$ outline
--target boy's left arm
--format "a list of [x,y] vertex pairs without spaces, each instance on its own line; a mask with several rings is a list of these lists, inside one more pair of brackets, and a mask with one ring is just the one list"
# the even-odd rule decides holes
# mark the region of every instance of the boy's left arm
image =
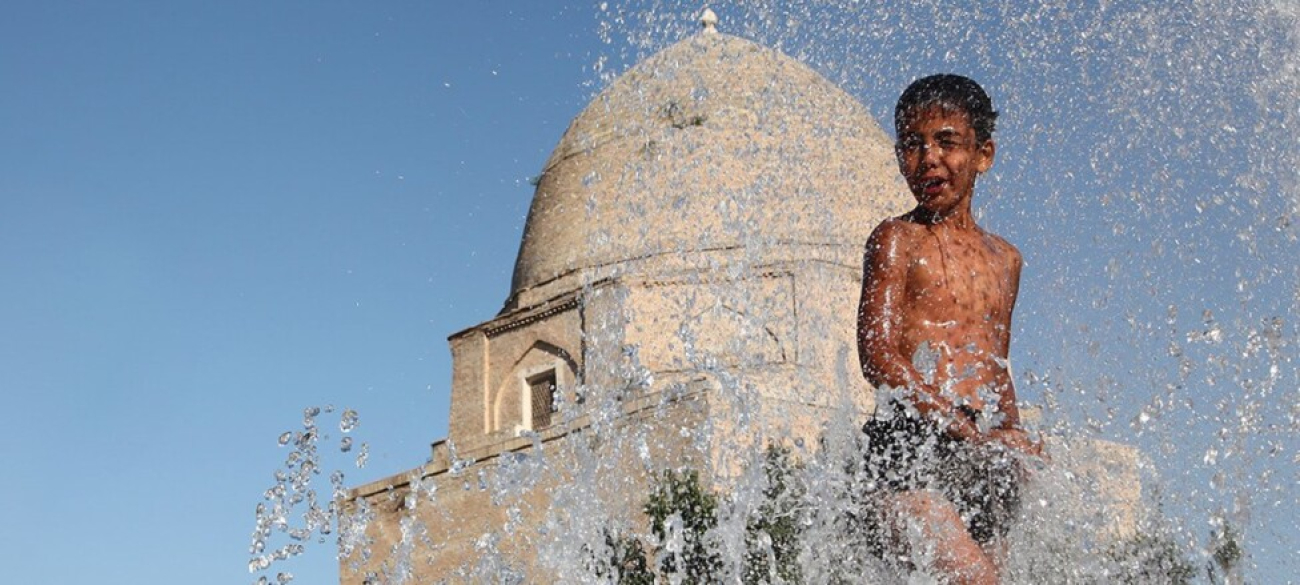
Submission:
[[[1002,389],[999,394],[998,405],[999,412],[1003,417],[1000,425],[990,433],[990,438],[1011,449],[1041,457],[1043,456],[1043,442],[1031,440],[1026,431],[1022,428],[1013,379],[1009,365],[1004,372],[1005,380],[999,385]],[[1009,294],[1006,326],[1002,334],[1000,351],[1004,359],[1009,358],[1010,335],[1011,318],[1018,295],[1019,283],[1023,260],[1018,250],[1010,246],[1009,286]]]
[[1006,242],[1008,250],[1007,256],[1009,264],[1006,268],[1009,281],[1006,318],[1001,337],[999,350],[1002,358],[1008,362],[1002,373],[1005,378],[999,394],[999,411],[1003,416],[1002,423],[998,426],[1003,429],[1020,429],[1020,419],[1013,379],[1009,363],[1009,355],[1012,322],[1015,305],[1018,298],[1019,283],[1023,264],[1022,254],[1013,246]]

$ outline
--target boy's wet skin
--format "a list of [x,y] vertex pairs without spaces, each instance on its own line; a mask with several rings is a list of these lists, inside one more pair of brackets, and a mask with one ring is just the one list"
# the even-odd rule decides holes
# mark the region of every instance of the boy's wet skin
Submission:
[[[934,106],[910,115],[899,133],[898,156],[900,170],[919,205],[906,215],[884,221],[868,239],[859,327],[859,345],[865,375],[874,385],[913,389],[920,411],[954,421],[949,433],[966,440],[992,439],[1018,427],[1019,419],[1006,358],[1009,349],[1011,314],[1017,294],[1022,260],[1017,248],[976,225],[970,209],[975,177],[991,168],[995,151],[992,139],[978,144],[966,114]],[[993,414],[1000,423],[993,436],[980,432],[969,416],[958,416],[957,406]],[[923,345],[936,353],[936,370],[929,384],[911,361]],[[1024,441],[1011,439],[1009,447],[1030,448]]]
[[[996,150],[991,134],[996,114],[977,83],[957,76],[936,76],[915,82],[901,99],[896,115],[898,169],[918,203],[910,213],[882,222],[867,241],[858,328],[859,352],[864,375],[876,388],[893,387],[930,427],[972,452],[1002,449],[1024,455],[1042,456],[1042,446],[1020,428],[1015,392],[1007,361],[1012,313],[1017,295],[1023,257],[1013,245],[977,226],[970,209],[976,178],[991,168]],[[976,541],[956,505],[933,487],[915,486],[896,489],[886,497],[886,521],[896,543],[904,541],[909,526],[917,527],[934,548],[928,568],[954,583],[987,584],[999,582],[998,562],[1004,554],[996,539]],[[941,88],[953,102],[925,101],[925,83],[949,84],[956,78],[958,88]],[[936,368],[928,380],[912,361],[920,349],[930,350]],[[971,111],[982,112],[980,135]],[[983,103],[962,101],[975,92]],[[922,93],[908,96],[918,86]]]

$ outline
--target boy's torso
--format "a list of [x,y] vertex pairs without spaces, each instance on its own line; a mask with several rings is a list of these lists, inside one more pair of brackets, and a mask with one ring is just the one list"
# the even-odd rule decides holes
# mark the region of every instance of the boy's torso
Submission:
[[906,356],[913,357],[919,348],[928,347],[934,357],[934,382],[942,387],[948,381],[953,382],[953,390],[971,406],[979,410],[992,395],[1000,393],[1009,382],[1005,355],[1016,285],[1016,252],[1010,244],[972,224],[967,230],[943,225],[926,225],[908,222],[906,230],[907,268],[903,302],[897,305],[903,313],[898,320],[901,349]]

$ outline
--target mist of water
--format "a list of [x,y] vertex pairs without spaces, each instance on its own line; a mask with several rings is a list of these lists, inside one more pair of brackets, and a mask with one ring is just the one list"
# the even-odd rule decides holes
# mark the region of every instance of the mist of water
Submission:
[[[1300,304],[1296,215],[1300,208],[1300,4],[1293,1],[1226,1],[1151,3],[1078,2],[900,3],[838,1],[808,3],[716,2],[709,5],[722,16],[721,30],[773,46],[809,64],[866,103],[880,121],[890,121],[894,97],[914,78],[944,70],[968,75],[986,85],[1000,111],[998,161],[975,195],[980,220],[1027,253],[1011,353],[1021,398],[1046,406],[1045,425],[1059,433],[1104,437],[1138,446],[1151,463],[1150,492],[1156,493],[1176,541],[1206,557],[1212,531],[1229,524],[1244,535],[1248,576],[1269,583],[1291,578],[1300,538],[1294,507],[1300,499],[1296,452],[1300,452],[1300,410],[1295,317]],[[613,55],[604,64],[606,78],[617,74],[611,63],[630,63],[688,33],[698,6],[689,2],[648,2],[625,6],[605,5],[600,18]]]
[[[812,3],[714,2],[722,31],[772,46],[808,64],[864,102],[879,121],[890,121],[894,98],[914,78],[936,72],[960,72],[984,83],[1000,112],[997,163],[976,191],[980,223],[1015,243],[1027,257],[1011,353],[1020,399],[1043,406],[1042,428],[1059,438],[1102,438],[1135,446],[1141,453],[1147,512],[1139,526],[1175,544],[1203,573],[1226,526],[1237,534],[1247,557],[1231,578],[1280,583],[1294,578],[1300,543],[1300,381],[1296,369],[1300,281],[1296,220],[1300,202],[1300,3],[1284,0],[1179,1],[1147,4],[1101,2],[881,3],[842,0]],[[541,526],[529,526],[514,507],[505,533],[530,529],[545,566],[573,582],[603,582],[589,561],[607,551],[610,530],[652,542],[658,537],[617,512],[644,494],[627,494],[611,452],[652,461],[659,435],[618,425],[620,389],[592,388],[594,421],[584,435],[601,441],[570,441],[562,457],[550,443],[503,460],[489,478],[467,461],[452,470],[471,489],[487,490],[506,508],[529,489],[550,489],[553,503]],[[823,445],[800,445],[800,563],[808,583],[847,574],[883,584],[902,578],[887,565],[863,555],[844,519],[855,507],[857,422],[845,407],[843,420],[828,420]],[[1061,464],[1041,473],[1026,498],[1027,520],[1016,530],[1006,571],[1010,582],[1106,582],[1120,570],[1091,531],[1086,489],[1067,470],[1071,452],[1061,452]],[[609,51],[593,61],[593,88],[602,86],[636,61],[694,32],[700,6],[693,2],[599,3],[593,20]],[[300,452],[259,511],[251,569],[265,570],[295,544],[266,553],[266,540],[276,529],[299,541],[324,536],[332,513],[299,489],[312,457],[313,425],[287,438]],[[727,576],[741,575],[746,523],[763,503],[762,448],[735,448],[743,465],[711,533]],[[389,557],[376,582],[408,582],[439,535],[440,526],[425,525],[412,513],[394,550],[368,550],[366,554]],[[527,577],[486,533],[476,561],[451,578],[523,582]],[[714,384],[742,422],[757,417],[743,384],[717,369]],[[631,388],[648,384],[631,355],[585,367],[613,369]],[[364,506],[345,524],[347,555],[364,548]],[[439,495],[415,478],[406,507],[439,506]],[[288,529],[287,510],[306,501],[305,525]],[[681,428],[684,442],[705,442],[709,428]],[[662,550],[680,550],[672,531]]]

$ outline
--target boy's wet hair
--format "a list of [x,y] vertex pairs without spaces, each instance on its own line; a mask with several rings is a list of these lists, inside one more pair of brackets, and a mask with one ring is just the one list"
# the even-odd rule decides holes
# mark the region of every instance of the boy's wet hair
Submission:
[[979,84],[970,78],[954,74],[937,74],[918,79],[908,86],[898,100],[895,111],[895,120],[896,132],[902,128],[909,113],[928,106],[935,106],[960,111],[966,114],[975,133],[976,139],[981,143],[991,139],[996,124],[997,112],[993,110],[990,98]]

